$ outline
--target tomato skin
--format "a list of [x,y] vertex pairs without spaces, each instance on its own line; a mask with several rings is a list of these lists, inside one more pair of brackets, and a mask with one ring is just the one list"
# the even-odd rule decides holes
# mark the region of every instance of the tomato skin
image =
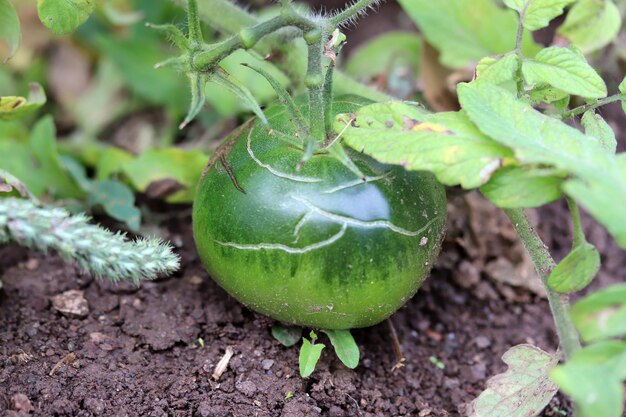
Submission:
[[[370,326],[384,320],[413,296],[426,277],[439,251],[445,223],[446,202],[444,189],[430,173],[408,172],[401,167],[384,165],[364,155],[348,149],[348,154],[369,180],[364,183],[337,160],[327,155],[315,155],[297,172],[295,168],[303,152],[277,139],[279,135],[296,133],[284,109],[276,107],[266,112],[271,124],[269,128],[253,121],[236,132],[212,158],[198,186],[193,213],[193,229],[199,255],[210,274],[228,293],[252,309],[286,323],[324,329],[345,329]],[[334,101],[336,113],[350,113],[363,104],[360,99],[348,97]]]

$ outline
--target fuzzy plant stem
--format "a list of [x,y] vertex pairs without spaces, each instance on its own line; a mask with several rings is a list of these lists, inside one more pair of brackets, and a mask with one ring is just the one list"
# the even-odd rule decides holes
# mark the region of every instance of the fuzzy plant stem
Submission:
[[43,251],[54,250],[66,261],[74,261],[82,268],[99,278],[103,277],[115,282],[124,280],[136,283],[144,279],[154,279],[161,275],[169,274],[179,269],[179,259],[170,246],[157,239],[140,239],[133,242],[126,240],[124,234],[114,233],[89,223],[89,218],[83,215],[71,215],[63,208],[39,207],[35,202],[25,199],[8,197],[0,200],[0,244],[13,241],[23,246]]
[[584,113],[590,110],[592,110],[611,103],[626,100],[626,94],[616,94],[605,98],[598,100],[594,103],[587,104],[577,107],[562,114],[561,117],[562,120],[566,120]]
[[[202,20],[210,26],[227,35],[235,35],[245,28],[260,24],[258,18],[232,3],[230,0],[199,0],[198,5],[198,11]],[[359,95],[368,98],[372,100],[381,102],[391,100],[390,96],[357,81],[340,71],[334,70],[334,76],[337,93],[349,93]],[[290,48],[287,52],[291,57],[284,62],[306,62],[306,57],[299,48]],[[180,7],[186,8],[187,4],[187,0],[171,0]],[[282,68],[287,72],[294,71],[293,65],[289,68]],[[262,48],[260,52],[264,55],[269,51]],[[258,43],[255,48],[259,46]]]
[[569,303],[568,295],[563,294],[559,294],[552,290],[548,285],[548,277],[556,265],[544,243],[531,225],[527,217],[522,209],[505,209],[504,211],[510,220],[530,256],[537,271],[542,281],[547,294],[548,300],[555,324],[556,329],[565,357],[569,358],[581,347],[577,332],[568,313]]
[[338,27],[344,24],[349,23],[363,14],[366,13],[367,9],[373,7],[377,4],[381,2],[381,0],[357,0],[350,6],[346,8],[342,11],[336,14],[330,18],[330,22],[333,27]]

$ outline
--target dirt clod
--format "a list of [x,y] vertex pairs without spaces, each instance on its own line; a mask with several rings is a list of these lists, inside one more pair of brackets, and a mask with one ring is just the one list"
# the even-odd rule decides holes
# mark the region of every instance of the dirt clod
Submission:
[[83,291],[77,290],[70,290],[54,296],[51,299],[53,309],[68,317],[85,318],[89,313],[89,306],[87,301],[84,297]]

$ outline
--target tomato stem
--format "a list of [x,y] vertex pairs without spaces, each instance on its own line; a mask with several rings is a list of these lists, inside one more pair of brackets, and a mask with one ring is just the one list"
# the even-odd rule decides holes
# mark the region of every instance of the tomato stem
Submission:
[[578,334],[573,324],[568,312],[569,306],[569,296],[565,294],[558,294],[549,287],[548,282],[548,277],[556,265],[547,248],[529,221],[523,209],[504,209],[532,260],[538,274],[543,284],[547,294],[549,304],[553,317],[558,337],[566,358],[570,358],[581,346]]

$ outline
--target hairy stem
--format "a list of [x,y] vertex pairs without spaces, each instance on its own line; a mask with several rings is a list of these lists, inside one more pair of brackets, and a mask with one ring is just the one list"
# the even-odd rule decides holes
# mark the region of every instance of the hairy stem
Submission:
[[[253,26],[259,23],[259,18],[236,6],[228,0],[199,0],[198,5],[198,9],[201,20],[222,33],[229,35],[235,34],[247,27]],[[372,100],[381,102],[391,100],[390,96],[372,88],[355,80],[339,70],[334,71],[335,92],[338,94],[345,94],[349,93],[359,95]],[[306,63],[306,56],[300,48],[288,48],[287,51],[290,57],[284,61],[292,64],[290,68],[282,68],[283,72],[293,74],[295,78],[301,78],[301,75],[293,73],[300,65],[293,65],[294,62]],[[171,0],[176,4],[182,8],[186,8],[187,4],[186,0]],[[262,47],[259,52],[264,55],[269,51]],[[262,42],[254,47],[255,50],[265,43]]]
[[566,120],[584,113],[590,110],[592,110],[611,103],[619,101],[626,100],[626,94],[616,94],[605,98],[598,100],[594,103],[582,105],[566,112],[561,115],[561,120]]
[[551,289],[548,285],[548,277],[556,265],[547,248],[530,223],[523,210],[524,209],[504,209],[531,258],[536,269],[542,281],[547,294],[548,300],[555,324],[556,330],[563,350],[566,358],[569,358],[581,347],[577,332],[568,313],[569,297],[564,294],[558,294]]
[[330,18],[330,22],[333,27],[337,27],[344,23],[349,21],[353,19],[364,12],[367,8],[379,2],[379,0],[357,0],[350,6],[345,9],[334,16]]

